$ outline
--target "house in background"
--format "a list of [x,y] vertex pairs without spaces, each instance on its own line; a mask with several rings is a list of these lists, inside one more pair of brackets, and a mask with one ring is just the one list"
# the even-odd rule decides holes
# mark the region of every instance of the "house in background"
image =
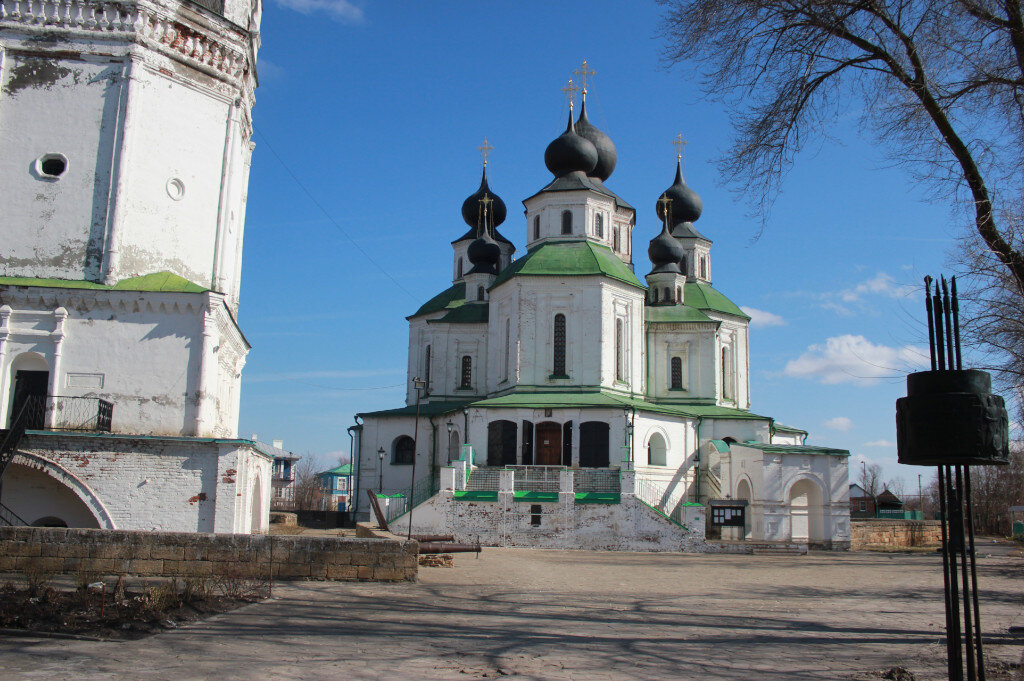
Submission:
[[876,514],[876,499],[858,484],[849,484],[850,515],[851,519],[866,518],[874,518]]
[[340,512],[349,511],[350,495],[352,488],[352,465],[347,463],[330,470],[319,473],[318,475],[327,493],[327,510],[335,510]]
[[876,497],[877,516],[881,518],[905,518],[904,502],[892,492],[886,489]]
[[[273,439],[271,446],[258,441],[260,448],[273,456],[273,462],[271,482],[271,510],[290,510],[294,508],[296,483],[295,464],[302,457],[283,449],[283,439]],[[257,436],[253,433],[252,440],[257,442]]]

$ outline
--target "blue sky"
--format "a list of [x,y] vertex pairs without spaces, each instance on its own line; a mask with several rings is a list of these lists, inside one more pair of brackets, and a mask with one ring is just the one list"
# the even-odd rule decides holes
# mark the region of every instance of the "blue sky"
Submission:
[[550,181],[542,160],[545,146],[565,128],[566,104],[561,88],[584,58],[595,70],[587,103],[591,118],[616,144],[620,161],[607,185],[639,209],[633,243],[639,277],[650,271],[646,244],[659,231],[654,202],[673,179],[676,133],[688,139],[684,173],[706,206],[697,227],[713,241],[713,285],[754,316],[751,345],[753,410],[812,432],[808,442],[847,448],[915,486],[918,470],[896,465],[894,401],[905,392],[903,374],[919,365],[926,339],[919,285],[923,275],[941,273],[965,221],[948,204],[927,194],[858,129],[856,103],[836,119],[831,138],[801,153],[763,227],[747,202],[721,183],[714,163],[728,146],[732,132],[725,109],[701,99],[698,76],[685,66],[668,69],[661,63],[657,6],[648,2],[391,3],[336,0],[269,0],[264,11],[255,119],[256,145],[249,190],[240,322],[253,347],[244,371],[240,433],[284,439],[286,448],[327,460],[348,450],[347,428],[356,412],[402,405],[407,351],[407,314],[450,284],[451,240],[464,233],[460,204],[479,184],[481,140],[491,143],[489,183],[511,209],[501,231],[523,251],[526,231],[519,203]]

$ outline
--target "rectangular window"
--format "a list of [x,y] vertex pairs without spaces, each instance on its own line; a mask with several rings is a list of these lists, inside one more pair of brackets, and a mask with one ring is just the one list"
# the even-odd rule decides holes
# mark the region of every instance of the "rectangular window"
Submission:
[[618,381],[623,381],[625,372],[624,370],[623,323],[622,319],[616,319],[615,324],[615,379]]
[[565,315],[559,313],[555,315],[553,333],[553,375],[557,377],[566,377],[566,321]]
[[470,389],[472,382],[472,361],[471,356],[467,355],[462,357],[461,364],[461,378],[460,389]]
[[671,357],[670,388],[674,390],[682,390],[682,362],[680,357]]

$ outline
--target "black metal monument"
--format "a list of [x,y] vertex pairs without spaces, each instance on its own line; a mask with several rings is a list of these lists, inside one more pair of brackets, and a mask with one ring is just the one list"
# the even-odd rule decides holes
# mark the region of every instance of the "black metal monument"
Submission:
[[951,292],[944,278],[932,288],[933,278],[925,277],[931,369],[907,376],[908,395],[896,401],[898,458],[902,464],[937,466],[941,517],[947,656],[950,681],[985,681],[985,673],[978,596],[970,470],[971,465],[1000,465],[1008,463],[1008,420],[1003,398],[991,393],[991,377],[984,371],[962,368],[958,303],[955,276],[951,281]]

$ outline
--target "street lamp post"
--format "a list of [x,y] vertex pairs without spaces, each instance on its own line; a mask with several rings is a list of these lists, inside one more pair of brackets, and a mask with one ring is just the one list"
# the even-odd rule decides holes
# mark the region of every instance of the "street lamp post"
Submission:
[[625,425],[624,429],[625,435],[626,461],[631,463],[633,460],[632,443],[632,436],[634,424],[632,419],[630,418],[632,414],[632,409],[628,407],[624,409],[624,421]]
[[379,463],[379,475],[378,496],[383,494],[383,487],[382,483],[383,471],[383,462],[385,455],[385,451],[383,447],[380,447],[378,451]]
[[450,446],[451,442],[451,437],[453,430],[453,422],[449,419],[446,424],[447,430],[449,436],[448,441],[448,463],[451,464],[452,460],[452,454]]
[[407,538],[411,539],[415,485],[416,479],[415,474],[416,470],[416,466],[418,439],[418,430],[420,411],[420,400],[422,391],[426,388],[426,382],[417,377],[413,379],[414,388],[416,391],[416,415],[414,425],[414,438],[410,493],[408,502],[409,506],[408,510],[409,520]]

